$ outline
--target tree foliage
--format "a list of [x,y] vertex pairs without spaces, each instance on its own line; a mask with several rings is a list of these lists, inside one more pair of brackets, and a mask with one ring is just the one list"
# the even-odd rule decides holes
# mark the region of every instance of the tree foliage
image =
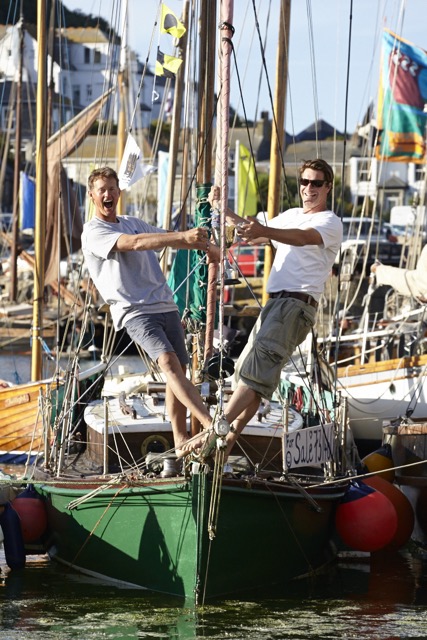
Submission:
[[[86,14],[80,11],[72,11],[66,8],[61,1],[55,0],[55,11],[56,17],[55,22],[55,26],[70,27],[99,27],[103,32],[108,34],[112,31],[108,22],[102,18],[91,14]],[[11,0],[11,2],[0,2],[0,24],[8,25],[12,25],[17,23],[20,17],[20,0]],[[34,0],[23,0],[23,12],[24,22],[35,25],[37,24],[37,2]],[[50,19],[52,4],[53,0],[47,0],[46,19],[48,28]],[[61,7],[60,12],[58,7]]]

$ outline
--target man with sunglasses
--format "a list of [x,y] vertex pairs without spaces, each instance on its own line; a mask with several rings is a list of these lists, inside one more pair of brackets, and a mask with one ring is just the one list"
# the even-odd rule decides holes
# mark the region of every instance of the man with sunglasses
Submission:
[[[227,453],[231,449],[239,434],[258,409],[261,398],[270,399],[279,384],[281,371],[283,367],[314,326],[317,306],[341,243],[343,234],[341,219],[327,207],[327,199],[333,184],[333,170],[323,159],[304,162],[300,169],[300,192],[302,207],[287,210],[263,225],[257,220],[246,220],[229,211],[227,215],[228,221],[238,225],[237,233],[245,241],[254,244],[270,242],[275,246],[276,252],[266,288],[271,297],[262,310],[236,366],[237,385],[226,407],[226,417],[232,429],[227,436]],[[218,189],[214,187],[210,198],[212,203],[219,198]]]

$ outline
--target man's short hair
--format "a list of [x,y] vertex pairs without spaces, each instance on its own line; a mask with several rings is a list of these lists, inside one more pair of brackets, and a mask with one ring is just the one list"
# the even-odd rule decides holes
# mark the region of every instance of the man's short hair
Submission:
[[106,166],[96,169],[94,169],[89,176],[88,181],[88,188],[90,192],[93,189],[95,181],[100,178],[114,178],[116,181],[118,187],[119,185],[119,179],[117,174],[115,170],[110,167]]
[[329,183],[333,183],[334,177],[333,169],[325,160],[321,159],[314,159],[316,160],[304,161],[299,171],[301,177],[305,169],[312,169],[318,171],[322,171],[324,175],[324,179]]

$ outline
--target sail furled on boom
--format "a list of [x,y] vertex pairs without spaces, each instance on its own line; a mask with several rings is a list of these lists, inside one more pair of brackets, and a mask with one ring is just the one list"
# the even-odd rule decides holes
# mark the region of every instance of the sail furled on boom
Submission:
[[426,154],[426,144],[425,140],[427,119],[427,52],[386,29],[383,34],[383,42],[378,101],[378,126],[379,134],[376,152],[377,158],[391,161],[424,162]]
[[[190,251],[179,249],[172,265],[168,283],[174,293],[174,299],[179,309],[181,316],[189,317],[196,322],[206,324],[207,289],[208,273],[208,266],[204,258],[205,254],[203,251]],[[197,198],[194,227],[203,227],[210,226],[211,208],[208,198],[211,186],[210,184],[197,185]]]

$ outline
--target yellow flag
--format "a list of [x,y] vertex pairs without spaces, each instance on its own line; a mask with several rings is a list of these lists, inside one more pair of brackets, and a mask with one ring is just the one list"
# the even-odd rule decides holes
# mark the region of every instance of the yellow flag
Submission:
[[237,214],[240,216],[252,216],[257,214],[257,188],[254,161],[249,151],[242,143],[239,144],[238,173],[238,191]]
[[161,21],[161,26],[160,28],[162,33],[168,33],[173,36],[179,39],[186,32],[186,28],[184,26],[182,22],[180,22],[176,16],[166,5],[162,4]]
[[182,63],[182,59],[172,56],[165,54],[158,49],[156,64],[155,69],[155,75],[168,77],[173,78],[178,70]]

